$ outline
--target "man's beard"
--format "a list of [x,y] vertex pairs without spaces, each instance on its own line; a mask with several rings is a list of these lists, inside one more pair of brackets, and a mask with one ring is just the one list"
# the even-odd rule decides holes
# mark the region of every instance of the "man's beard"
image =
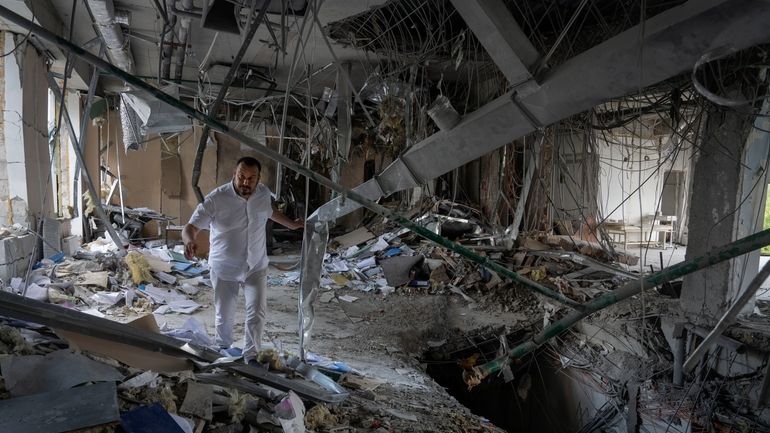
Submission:
[[251,194],[252,193],[252,189],[249,187],[239,187],[239,191],[241,195],[246,196]]

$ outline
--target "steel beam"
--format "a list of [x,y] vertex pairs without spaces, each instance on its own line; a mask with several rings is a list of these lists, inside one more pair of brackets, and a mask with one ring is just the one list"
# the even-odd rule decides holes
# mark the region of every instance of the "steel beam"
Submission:
[[[452,0],[453,5],[463,18],[492,59],[503,73],[512,87],[516,87],[531,80],[532,76],[530,69],[537,61],[539,56],[538,52],[524,33],[502,0]],[[538,89],[533,81],[531,91]]]
[[[85,107],[83,111],[80,126],[80,133],[77,138],[80,149],[84,149],[85,145],[85,140],[93,101],[99,76],[99,72],[97,68],[92,66],[92,72],[88,89]],[[79,161],[75,167],[74,171],[73,186],[73,210],[75,218],[80,215],[80,207],[79,202],[81,193],[79,190],[79,182],[81,175],[81,167]],[[99,57],[103,56],[105,51],[105,47],[100,38],[94,38],[99,44]],[[106,202],[109,203],[109,197]]]
[[[411,148],[384,170],[375,180],[382,194],[378,196],[372,185],[363,184],[354,190],[374,200],[405,188],[417,186],[467,163],[540,128],[591,108],[604,101],[626,95],[689,70],[703,54],[719,47],[730,46],[740,50],[770,40],[770,2],[759,0],[692,0],[645,21],[644,33],[636,26],[569,60],[547,75],[536,92],[515,99],[515,92],[511,91],[466,116],[451,130],[437,132]],[[319,208],[317,217],[332,220],[361,207],[352,203],[342,203],[338,197]],[[402,180],[404,167],[419,167],[419,171],[411,170],[418,185]]]

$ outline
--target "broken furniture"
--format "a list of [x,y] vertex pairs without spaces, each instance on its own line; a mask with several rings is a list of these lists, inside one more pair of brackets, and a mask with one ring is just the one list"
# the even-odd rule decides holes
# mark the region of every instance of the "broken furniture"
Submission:
[[631,225],[620,223],[603,223],[606,231],[614,244],[623,245],[623,249],[627,249],[629,245],[652,246],[659,246],[664,249],[672,247],[673,245],[671,237],[673,233],[673,226],[668,224],[661,224],[656,220],[654,224]]
[[142,231],[145,225],[153,221],[157,222],[157,239],[163,238],[166,230],[170,223],[175,217],[168,216],[148,208],[132,208],[109,205],[103,205],[111,221],[118,225],[119,230],[125,230],[128,234],[128,240],[135,241],[148,240],[142,237]]

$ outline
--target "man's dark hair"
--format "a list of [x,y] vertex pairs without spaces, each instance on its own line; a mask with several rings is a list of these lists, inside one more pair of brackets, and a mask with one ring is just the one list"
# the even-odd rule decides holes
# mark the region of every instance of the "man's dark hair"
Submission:
[[236,162],[236,167],[241,164],[244,164],[245,166],[254,167],[256,166],[259,171],[261,172],[261,165],[259,161],[255,158],[248,156],[244,156],[246,157],[242,157]]

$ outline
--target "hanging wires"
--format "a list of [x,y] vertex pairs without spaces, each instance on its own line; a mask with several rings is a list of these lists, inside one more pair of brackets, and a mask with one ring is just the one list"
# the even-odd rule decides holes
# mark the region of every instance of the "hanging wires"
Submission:
[[[19,48],[26,43],[31,34],[31,28],[25,35],[22,40],[17,43],[15,43],[15,46],[10,50],[6,53],[0,54],[0,58],[4,58],[14,53]],[[34,15],[32,19],[34,22]],[[11,33],[7,33],[5,34],[9,34]]]

